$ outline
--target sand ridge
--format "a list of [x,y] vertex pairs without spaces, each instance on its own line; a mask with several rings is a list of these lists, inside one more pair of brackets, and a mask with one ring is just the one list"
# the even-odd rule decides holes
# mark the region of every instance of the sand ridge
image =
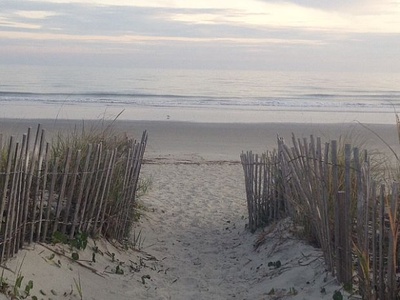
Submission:
[[[141,179],[151,179],[151,188],[141,199],[142,217],[132,230],[132,239],[140,232],[145,239],[141,244],[140,250],[123,250],[101,241],[96,242],[103,254],[95,254],[98,258],[95,263],[91,262],[95,241],[90,241],[89,247],[80,254],[86,267],[76,263],[65,257],[71,254],[69,249],[49,249],[41,245],[35,245],[19,252],[17,256],[6,262],[5,275],[12,283],[23,260],[21,272],[24,276],[24,285],[29,279],[34,281],[33,295],[41,296],[40,289],[47,294],[42,299],[80,299],[74,280],[81,279],[84,299],[241,299],[331,299],[335,290],[342,289],[326,271],[321,252],[290,234],[294,227],[286,220],[252,234],[246,229],[247,217],[246,198],[242,166],[238,162],[241,151],[253,150],[260,153],[268,145],[275,146],[277,133],[290,139],[292,130],[308,134],[321,132],[342,132],[349,128],[344,125],[293,126],[276,124],[248,125],[238,124],[222,125],[151,122],[126,122],[118,125],[118,130],[141,133],[142,128],[149,130],[149,142],[141,175]],[[392,127],[378,127],[396,143],[397,136],[391,134]],[[13,121],[3,121],[2,127],[14,132]],[[54,251],[66,251],[64,255],[57,255]],[[66,121],[64,125],[73,127],[74,123]],[[116,273],[117,266],[123,269],[123,273]],[[17,125],[25,130],[27,123]],[[372,143],[379,144],[370,134]],[[55,253],[54,259],[48,259]],[[115,253],[114,259],[109,255]]]

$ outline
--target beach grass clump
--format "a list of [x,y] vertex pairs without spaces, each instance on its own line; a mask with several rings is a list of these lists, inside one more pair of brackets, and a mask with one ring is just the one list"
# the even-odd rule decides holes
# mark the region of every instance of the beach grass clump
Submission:
[[[392,275],[383,276],[382,274],[394,274],[396,267],[390,267],[390,261],[397,266],[397,260],[393,258],[398,248],[398,230],[400,222],[398,207],[398,189],[395,185],[399,178],[398,158],[395,149],[390,149],[394,158],[377,151],[367,151],[364,143],[357,144],[357,139],[349,139],[341,138],[338,146],[336,166],[331,165],[327,174],[333,174],[332,169],[336,168],[337,177],[334,182],[332,175],[327,177],[318,175],[320,183],[313,186],[312,197],[318,199],[311,209],[304,208],[303,220],[309,225],[306,235],[310,239],[318,242],[324,253],[325,261],[333,272],[335,268],[340,281],[351,290],[353,288],[366,299],[373,297],[374,289],[379,281],[381,293],[386,289],[390,299],[394,297],[394,293]],[[338,193],[342,192],[345,201],[344,206],[338,206]],[[326,201],[320,191],[326,189],[323,185],[327,185],[327,206],[324,208]],[[377,268],[378,261],[384,261],[388,259],[388,265],[382,264]],[[378,239],[385,234],[385,239],[380,240],[378,247],[377,243]],[[379,187],[387,189],[379,192]],[[328,162],[332,162],[330,156]],[[352,148],[348,147],[351,143]],[[357,276],[353,277],[354,272]]]
[[[22,242],[51,241],[54,233],[59,232],[72,240],[83,233],[92,237],[103,236],[121,241],[128,237],[133,223],[138,217],[136,199],[147,190],[149,183],[139,179],[140,171],[147,140],[147,133],[143,132],[141,138],[137,140],[114,128],[114,121],[107,122],[103,120],[88,126],[76,127],[71,131],[54,136],[51,142],[46,141],[45,130],[39,124],[35,137],[30,134],[31,130],[25,135],[22,143],[11,137],[0,149],[0,183],[2,204],[0,210],[5,218],[0,230],[6,236],[13,236]],[[11,247],[18,247],[19,242],[11,241],[7,241],[6,250],[1,253],[1,260],[11,254]],[[18,220],[18,225],[6,223]],[[18,229],[18,233],[13,233],[14,228]]]
[[[357,137],[344,136],[339,139],[322,144],[321,138],[297,139],[293,136],[290,148],[278,139],[278,169],[275,163],[261,162],[250,151],[242,160],[245,173],[247,198],[249,207],[249,223],[255,220],[255,226],[263,226],[262,222],[256,222],[270,215],[262,215],[265,207],[272,207],[277,198],[276,191],[282,191],[285,212],[284,216],[290,216],[296,226],[296,233],[322,250],[327,269],[333,273],[344,286],[347,291],[359,293],[364,299],[373,299],[377,294],[379,299],[397,299],[398,289],[396,279],[399,262],[398,258],[400,218],[399,160],[396,149],[389,148],[392,157],[377,151],[367,151],[366,145]],[[276,175],[282,176],[283,180],[268,180]],[[400,121],[397,117],[397,127],[400,135]]]
[[[139,181],[140,165],[144,150],[146,135],[144,134],[140,142],[128,137],[127,133],[121,133],[114,130],[113,123],[101,121],[88,127],[84,126],[80,129],[76,127],[68,134],[59,134],[52,140],[52,156],[62,163],[58,163],[57,169],[60,174],[73,173],[67,179],[62,176],[57,177],[55,191],[56,195],[62,191],[63,181],[66,180],[65,186],[76,189],[72,197],[73,191],[66,192],[62,202],[63,210],[82,211],[77,214],[84,220],[84,224],[80,224],[80,229],[89,232],[93,235],[103,234],[107,237],[121,239],[128,235],[136,214],[135,198],[147,190],[147,183]],[[50,170],[56,163],[55,159],[50,162]],[[63,221],[74,222],[73,219]],[[71,198],[70,204],[68,198]]]
[[[357,169],[361,172],[368,171],[368,176],[372,177],[379,182],[388,182],[389,178],[393,178],[395,169],[388,170],[391,159],[377,150],[367,151],[366,141],[355,133],[339,137],[336,143],[335,162],[333,162],[331,147],[332,143],[327,143],[318,150],[310,150],[315,146],[310,146],[309,141],[304,140],[304,144],[300,145],[300,141],[295,147],[309,149],[309,153],[305,154],[299,159],[292,157],[291,164],[297,179],[297,186],[293,177],[289,176],[288,182],[281,182],[286,185],[280,189],[286,191],[285,198],[290,199],[291,206],[296,208],[291,211],[291,217],[303,231],[297,232],[315,246],[321,247],[323,233],[319,232],[328,225],[333,234],[335,205],[337,201],[337,192],[346,190],[346,144],[351,146],[351,150],[349,162],[349,178],[348,182],[350,194],[350,214],[353,219],[357,213],[358,197],[359,175]],[[336,171],[336,179],[332,175],[334,167]],[[323,221],[324,217],[328,221]]]
[[129,139],[126,133],[121,133],[116,131],[114,126],[114,121],[109,121],[101,120],[88,125],[83,122],[81,127],[75,126],[70,132],[64,133],[59,132],[51,141],[53,157],[65,157],[68,148],[85,150],[89,144],[95,145],[98,144],[102,144],[105,149],[109,149],[116,148],[120,151],[122,151],[130,146],[131,139]]

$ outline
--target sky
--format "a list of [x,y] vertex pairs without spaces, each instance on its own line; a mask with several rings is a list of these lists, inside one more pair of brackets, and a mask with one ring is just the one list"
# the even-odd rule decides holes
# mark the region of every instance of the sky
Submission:
[[16,64],[129,67],[146,68],[233,69],[296,71],[400,72],[400,0],[330,0],[294,0],[290,1],[272,0],[68,0],[0,0],[0,64]]

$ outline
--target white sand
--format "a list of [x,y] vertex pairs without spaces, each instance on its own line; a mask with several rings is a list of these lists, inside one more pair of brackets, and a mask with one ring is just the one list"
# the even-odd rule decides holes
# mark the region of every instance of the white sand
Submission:
[[[95,269],[97,274],[63,256],[56,255],[51,259],[52,251],[38,244],[20,252],[5,264],[10,270],[17,270],[23,259],[21,274],[25,276],[23,286],[31,279],[34,283],[33,294],[44,299],[80,299],[74,281],[80,277],[84,299],[288,299],[331,299],[335,290],[341,288],[325,270],[320,251],[293,237],[290,222],[286,220],[251,235],[245,228],[247,213],[242,166],[236,162],[242,150],[261,150],[266,145],[273,145],[277,133],[290,134],[291,129],[306,132],[307,126],[288,127],[276,125],[223,125],[148,122],[140,124],[132,122],[121,125],[124,129],[133,128],[137,131],[148,128],[150,137],[146,160],[141,173],[142,178],[150,179],[152,183],[151,190],[140,200],[146,208],[140,221],[132,231],[132,235],[141,232],[144,238],[142,251],[120,251],[109,244],[97,242],[103,254],[96,254],[96,262],[91,264],[93,240],[85,252],[81,252],[81,263]],[[318,131],[331,132],[346,131],[346,125],[327,128],[321,125],[316,128],[308,127],[312,134]],[[283,264],[280,268],[268,267],[269,263],[279,261]],[[15,275],[6,269],[5,275],[11,283]],[[263,244],[255,250],[253,245],[258,240],[264,240]],[[114,274],[118,263],[125,274]],[[392,131],[390,127],[383,127],[382,132]],[[115,253],[116,262],[107,253]],[[56,245],[56,252],[65,251]],[[378,145],[379,141],[373,138],[372,143]],[[70,256],[69,249],[65,248],[66,256]],[[395,143],[396,135],[390,143]],[[41,295],[40,289],[47,295]],[[265,140],[258,138],[265,135]]]
[[[334,284],[324,282],[326,277],[329,282],[332,277],[327,276],[319,251],[294,238],[288,232],[290,228],[288,222],[281,222],[278,229],[265,237],[265,244],[255,250],[253,245],[260,233],[253,235],[246,230],[246,209],[242,170],[241,165],[226,163],[218,164],[205,162],[197,157],[191,157],[194,164],[186,163],[176,163],[174,158],[162,163],[144,165],[143,175],[152,177],[153,187],[143,200],[154,213],[149,214],[147,220],[143,221],[143,228],[146,228],[147,246],[145,250],[162,259],[161,264],[163,269],[168,271],[165,277],[154,279],[149,289],[149,299],[274,299],[279,295],[290,296],[290,299],[331,299],[334,290],[340,288]],[[280,268],[268,267],[268,263],[279,261],[283,264]],[[267,295],[273,288],[275,291],[274,295]],[[327,294],[320,294],[324,287]]]
[[[320,251],[294,238],[289,234],[291,227],[287,221],[282,222],[268,235],[261,232],[253,235],[246,230],[246,209],[242,170],[240,164],[224,163],[210,163],[193,156],[189,163],[187,155],[184,162],[176,158],[144,165],[142,176],[152,179],[153,184],[151,190],[142,200],[146,207],[143,218],[134,230],[136,234],[141,230],[144,237],[143,252],[120,251],[109,245],[98,242],[104,255],[96,254],[96,263],[81,262],[97,270],[98,275],[62,256],[57,255],[51,259],[52,251],[40,245],[34,245],[29,251],[24,250],[6,264],[11,270],[16,270],[23,260],[21,272],[25,277],[24,281],[33,280],[34,286],[33,295],[54,299],[80,299],[74,281],[78,281],[80,276],[84,299],[272,299],[284,295],[291,299],[332,299],[333,290],[340,288],[325,270]],[[82,253],[80,259],[91,260],[93,241],[88,249]],[[253,246],[258,237],[265,237],[265,243],[255,250]],[[123,275],[114,274],[119,261],[124,263],[120,266],[124,271]],[[268,263],[279,261],[283,264],[280,268],[268,267]],[[65,248],[57,246],[52,248],[61,253]],[[111,256],[106,253],[115,253],[117,261],[113,262]],[[144,285],[141,278],[148,275],[151,279],[144,279]],[[66,248],[66,256],[70,256],[70,250]],[[266,295],[274,289],[273,296]],[[8,279],[14,276],[6,272]],[[40,289],[48,296],[42,296]],[[320,293],[323,288],[327,293]]]

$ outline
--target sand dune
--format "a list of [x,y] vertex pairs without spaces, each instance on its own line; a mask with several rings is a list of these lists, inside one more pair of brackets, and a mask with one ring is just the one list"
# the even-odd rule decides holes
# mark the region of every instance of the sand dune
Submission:
[[[34,245],[19,252],[17,256],[6,262],[4,275],[12,285],[21,265],[21,273],[24,277],[23,286],[30,280],[35,284],[31,294],[44,299],[81,299],[76,282],[81,283],[83,299],[304,299],[332,299],[333,292],[341,288],[325,269],[321,251],[294,237],[290,220],[285,220],[252,234],[246,229],[247,213],[243,172],[238,160],[241,150],[260,150],[266,145],[273,145],[276,134],[282,132],[290,138],[291,129],[306,131],[306,126],[293,128],[275,125],[268,126],[264,124],[260,128],[235,125],[214,125],[145,123],[140,126],[135,122],[119,125],[123,130],[133,128],[138,131],[145,127],[149,130],[149,145],[141,176],[152,183],[149,192],[140,199],[142,206],[142,217],[132,230],[132,239],[140,233],[144,240],[140,239],[140,251],[119,249],[108,243],[90,240],[88,248],[80,253],[79,264],[69,259],[71,250],[64,246]],[[347,129],[344,125],[326,128],[322,126],[309,127],[311,133],[329,129],[331,133]],[[379,146],[379,141],[369,134],[371,144]],[[391,131],[391,127],[379,128],[382,132]],[[263,141],[264,145],[253,148],[258,142]],[[389,143],[395,144],[395,135]],[[96,262],[91,261],[95,252]],[[265,140],[258,138],[265,134]],[[256,133],[250,136],[253,129]]]

